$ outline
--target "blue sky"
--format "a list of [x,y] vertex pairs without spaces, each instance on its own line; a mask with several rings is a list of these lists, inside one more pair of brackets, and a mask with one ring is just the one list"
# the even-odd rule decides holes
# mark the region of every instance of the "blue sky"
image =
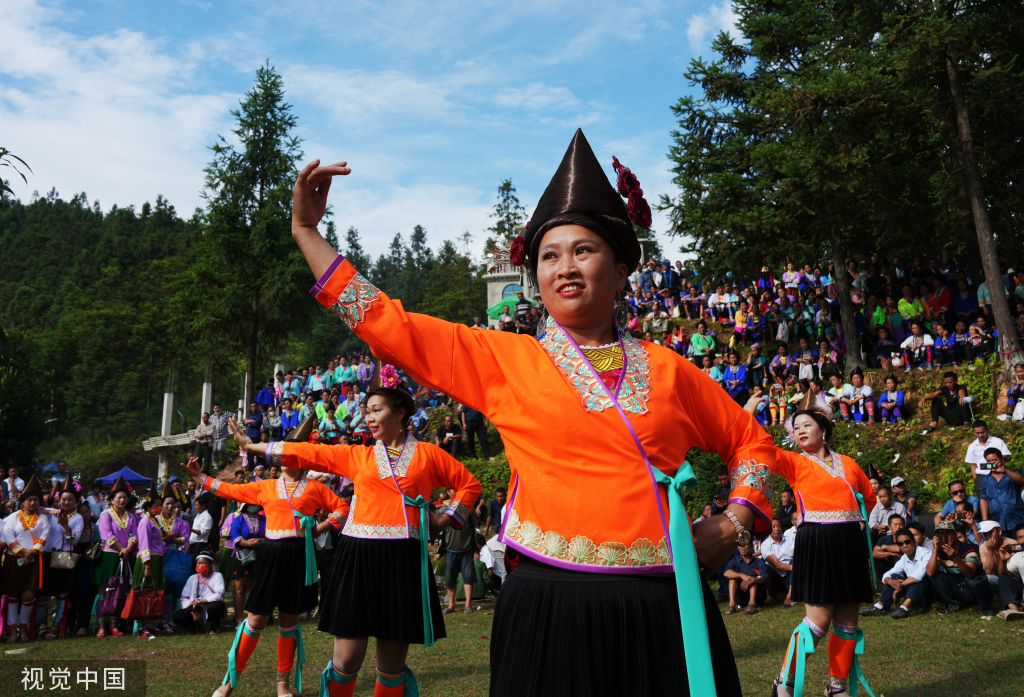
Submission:
[[[56,188],[64,198],[83,190],[106,209],[151,201],[161,192],[184,215],[201,204],[202,172],[217,134],[229,135],[232,109],[252,82],[256,68],[267,59],[282,73],[307,159],[348,160],[354,174],[335,183],[330,195],[338,227],[358,226],[370,253],[383,252],[393,235],[424,224],[434,247],[467,231],[475,236],[470,251],[479,256],[499,181],[511,177],[529,211],[544,190],[576,128],[581,126],[609,174],[613,154],[636,172],[650,201],[672,191],[667,152],[674,123],[669,106],[690,89],[682,75],[693,56],[710,56],[709,42],[719,30],[731,28],[733,17],[727,0],[716,3],[639,1],[418,2],[414,1],[325,3],[171,0],[156,3],[107,0],[79,3],[3,0],[0,12],[5,48],[0,54],[0,119],[3,144],[31,164],[29,183],[11,182],[21,199]],[[654,229],[663,234],[666,220],[656,212]]]

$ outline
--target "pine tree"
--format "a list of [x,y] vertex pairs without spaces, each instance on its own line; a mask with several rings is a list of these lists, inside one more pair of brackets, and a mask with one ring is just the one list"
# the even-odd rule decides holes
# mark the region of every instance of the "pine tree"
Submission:
[[516,228],[526,223],[526,211],[516,195],[516,191],[511,179],[505,179],[500,184],[497,190],[497,202],[494,206],[490,215],[495,221],[493,226],[486,228],[488,232],[500,239],[510,240],[518,234]]
[[345,249],[344,253],[348,261],[357,269],[364,273],[369,273],[371,268],[371,259],[365,252],[361,243],[361,236],[357,228],[350,226],[345,234]]
[[227,341],[246,356],[246,397],[251,400],[256,394],[256,370],[283,346],[293,325],[309,317],[314,307],[305,290],[309,280],[307,267],[290,234],[292,188],[297,175],[296,160],[302,156],[299,139],[292,134],[297,121],[284,97],[283,79],[269,64],[259,67],[254,84],[232,115],[237,120],[233,131],[241,146],[237,148],[222,137],[211,148],[215,156],[206,169],[204,229],[208,253],[202,271],[205,283],[195,283],[197,293],[202,287],[211,292],[204,310],[211,316],[205,328],[209,342]]

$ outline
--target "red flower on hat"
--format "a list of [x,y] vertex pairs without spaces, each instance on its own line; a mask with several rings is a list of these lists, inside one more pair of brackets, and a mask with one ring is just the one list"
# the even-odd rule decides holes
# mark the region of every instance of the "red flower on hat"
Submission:
[[652,212],[649,205],[643,196],[643,191],[638,188],[629,193],[627,206],[627,212],[631,220],[642,228],[649,229],[652,223]]
[[518,235],[512,242],[509,253],[509,263],[515,266],[522,266],[526,259],[526,249],[524,235]]
[[627,199],[627,212],[631,220],[640,227],[650,228],[652,221],[652,215],[650,207],[644,198],[637,178],[630,169],[625,167],[613,155],[613,167],[618,175],[617,186],[620,195]]

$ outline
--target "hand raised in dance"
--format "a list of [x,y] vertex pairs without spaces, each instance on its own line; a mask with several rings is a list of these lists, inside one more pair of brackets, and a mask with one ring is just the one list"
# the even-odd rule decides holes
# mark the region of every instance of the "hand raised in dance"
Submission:
[[325,213],[328,194],[334,176],[348,175],[351,170],[344,161],[330,165],[320,166],[320,160],[316,159],[304,167],[300,172],[293,190],[293,205],[292,222],[293,234],[296,228],[316,228]]
[[234,417],[230,417],[228,421],[229,429],[230,427],[234,440],[243,452],[247,445],[251,444],[252,441],[239,426],[236,419]]
[[183,463],[180,466],[186,469],[193,478],[198,481],[202,476],[199,458],[195,456],[190,456],[187,464]]

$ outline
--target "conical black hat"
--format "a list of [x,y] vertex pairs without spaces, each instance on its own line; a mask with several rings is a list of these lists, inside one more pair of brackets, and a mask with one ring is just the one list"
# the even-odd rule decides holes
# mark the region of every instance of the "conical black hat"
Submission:
[[[641,250],[624,202],[617,191],[613,188],[581,129],[578,128],[557,170],[540,199],[527,228],[525,242],[532,268],[537,269],[536,249],[546,230],[561,224],[576,224],[584,226],[602,236],[621,256],[631,271],[640,262]],[[575,219],[560,219],[570,215]]]

